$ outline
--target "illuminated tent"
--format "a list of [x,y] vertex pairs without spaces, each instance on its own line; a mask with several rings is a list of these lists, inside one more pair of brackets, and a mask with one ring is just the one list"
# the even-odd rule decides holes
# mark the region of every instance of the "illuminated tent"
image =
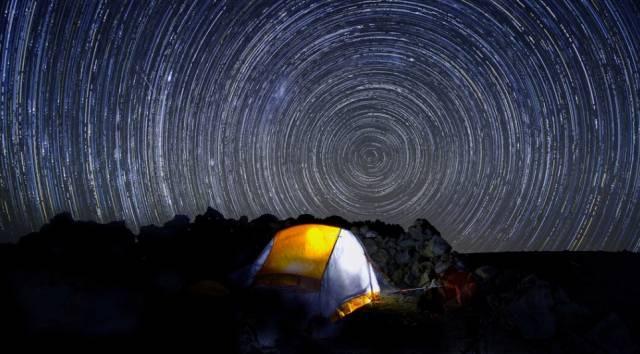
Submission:
[[335,320],[343,317],[374,300],[379,296],[380,288],[372,266],[361,243],[350,231],[326,225],[307,224],[292,227],[279,231],[256,260],[249,271],[249,283],[254,286],[280,289],[284,293],[290,295],[295,294],[296,298],[303,299],[311,313]]

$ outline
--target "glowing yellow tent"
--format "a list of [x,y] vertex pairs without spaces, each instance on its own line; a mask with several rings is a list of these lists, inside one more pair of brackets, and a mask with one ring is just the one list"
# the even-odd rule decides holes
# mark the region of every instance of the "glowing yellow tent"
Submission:
[[307,224],[288,228],[278,232],[251,267],[249,276],[251,284],[281,289],[286,292],[295,294],[307,303],[312,314],[317,314],[336,320],[371,302],[379,296],[380,288],[372,266],[361,243],[350,231],[326,225]]

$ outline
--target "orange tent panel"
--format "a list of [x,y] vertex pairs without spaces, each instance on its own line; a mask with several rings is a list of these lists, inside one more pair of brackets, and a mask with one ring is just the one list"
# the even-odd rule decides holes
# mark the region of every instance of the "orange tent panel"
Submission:
[[283,274],[292,275],[314,279],[321,279],[337,239],[340,232],[340,228],[324,225],[300,225],[285,229],[276,234],[272,248],[264,264],[256,276]]

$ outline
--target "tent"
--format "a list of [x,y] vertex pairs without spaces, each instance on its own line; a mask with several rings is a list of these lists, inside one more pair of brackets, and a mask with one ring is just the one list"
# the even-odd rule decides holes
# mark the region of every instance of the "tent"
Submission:
[[249,270],[248,281],[252,286],[277,289],[287,296],[293,296],[305,303],[311,315],[317,315],[334,320],[342,318],[379,297],[380,287],[371,263],[361,243],[350,231],[331,226],[315,224],[306,224],[290,227],[279,231],[265,248]]

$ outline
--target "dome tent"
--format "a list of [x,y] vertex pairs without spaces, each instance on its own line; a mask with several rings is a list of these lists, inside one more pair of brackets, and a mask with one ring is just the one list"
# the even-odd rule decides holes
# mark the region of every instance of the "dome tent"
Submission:
[[249,269],[248,283],[256,287],[265,287],[279,289],[285,295],[294,296],[305,303],[311,315],[317,315],[334,320],[341,318],[378,298],[380,291],[380,287],[371,263],[361,243],[350,231],[331,226],[315,224],[304,224],[283,229],[276,234]]

